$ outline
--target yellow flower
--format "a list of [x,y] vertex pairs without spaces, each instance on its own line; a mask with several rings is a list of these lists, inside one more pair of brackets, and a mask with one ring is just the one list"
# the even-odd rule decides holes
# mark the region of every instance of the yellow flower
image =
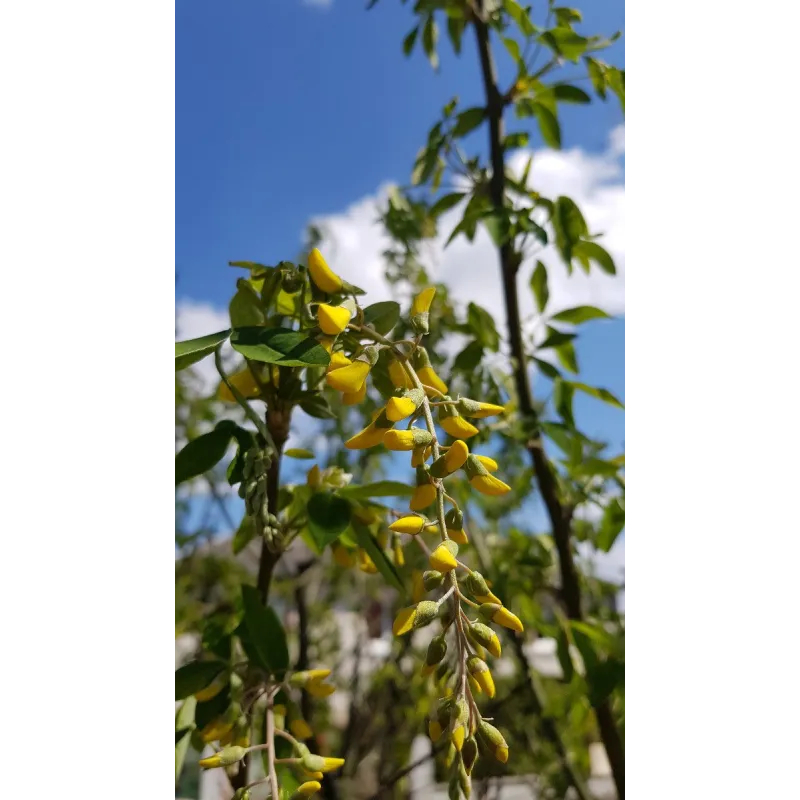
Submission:
[[394,562],[396,566],[401,567],[405,565],[404,551],[397,540],[393,547]]
[[332,552],[334,560],[338,565],[345,568],[349,568],[353,566],[355,562],[349,550],[343,546],[337,543],[335,543],[332,549]]
[[492,752],[496,759],[502,763],[506,763],[508,758],[508,745],[499,730],[484,720],[480,720],[478,724],[478,732],[489,750]]
[[209,723],[201,732],[201,737],[203,741],[207,743],[215,741],[218,741],[232,731],[234,722],[228,722],[221,718],[219,718]]
[[393,635],[400,636],[425,625],[431,622],[435,617],[438,612],[438,605],[436,602],[423,600],[416,605],[401,610],[398,614],[393,624]]
[[352,362],[350,358],[343,353],[340,349],[331,355],[331,359],[326,371],[329,372],[350,365]]
[[365,384],[366,379],[370,371],[370,365],[364,361],[357,360],[351,364],[331,370],[326,376],[326,381],[329,386],[338,391],[351,394],[359,392]]
[[459,545],[463,544],[467,544],[469,541],[468,537],[466,533],[463,529],[448,529],[448,533],[451,539]]
[[468,674],[467,677],[470,684],[472,690],[474,694],[482,694],[482,690],[480,685],[475,679],[472,675]]
[[487,456],[475,455],[476,459],[490,472],[495,472],[499,468],[497,462],[493,459]]
[[317,668],[293,673],[289,681],[292,686],[299,687],[303,687],[313,681],[322,681],[331,675],[331,669],[325,668]]
[[[228,377],[228,381],[247,399],[255,398],[260,396],[260,390],[249,368],[244,369]],[[218,399],[225,402],[233,403],[237,402],[230,389],[224,381],[220,383],[218,391]]]
[[450,448],[445,455],[445,463],[449,473],[454,472],[463,466],[469,454],[469,447],[462,441],[458,439]]
[[479,608],[479,613],[483,618],[494,622],[515,632],[523,632],[523,625],[519,618],[503,606],[493,603],[483,603]]
[[332,306],[321,302],[318,307],[317,314],[318,322],[321,329],[325,334],[332,335],[337,335],[346,329],[352,315],[349,309],[339,306]]
[[477,475],[470,479],[470,484],[481,493],[490,496],[497,496],[509,492],[511,487],[492,475]]
[[458,439],[467,439],[479,433],[478,429],[461,416],[448,416],[443,418],[440,417],[440,423],[442,428],[451,436]]
[[345,759],[338,758],[324,757],[324,765],[321,771],[324,773],[332,771],[340,768],[345,764]]
[[436,291],[435,287],[428,287],[416,295],[412,304],[411,315],[414,316],[420,314],[428,313],[433,299],[435,295]]
[[329,696],[335,692],[336,688],[332,685],[324,683],[322,679],[313,679],[305,686],[308,693],[317,698],[324,698]]
[[490,698],[493,698],[495,694],[495,687],[491,673],[487,664],[481,659],[475,656],[471,656],[467,661],[467,668],[469,673],[479,685],[484,693]]
[[453,541],[445,541],[433,550],[429,558],[429,562],[432,568],[440,572],[445,573],[454,569],[459,565],[455,557],[458,553],[458,547]]
[[410,510],[419,511],[431,505],[436,500],[436,488],[432,483],[428,483],[421,486],[417,486],[411,499],[410,504]]
[[428,730],[430,738],[434,743],[438,741],[442,734],[443,729],[438,720],[429,720],[428,726]]
[[421,447],[415,448],[412,452],[411,466],[414,468],[423,464],[430,456],[432,452],[432,446],[428,446],[426,447]]
[[332,354],[333,345],[335,341],[335,337],[320,336],[316,339],[327,353]]
[[422,403],[424,398],[424,392],[420,389],[416,388],[414,389],[406,390],[402,397],[393,397],[388,400],[386,407],[386,414],[388,419],[394,422],[404,419],[414,413]]
[[289,722],[289,727],[291,732],[297,739],[304,740],[311,738],[313,735],[313,731],[305,720],[301,719],[295,719]]
[[399,430],[391,429],[387,430],[383,438],[383,442],[388,449],[395,451],[411,451],[416,447],[428,445],[432,440],[431,434],[426,430],[413,427],[409,430]]
[[206,702],[219,694],[228,683],[228,675],[224,673],[218,677],[207,687],[194,694],[198,702]]
[[324,258],[318,249],[314,248],[310,253],[308,259],[308,269],[312,280],[318,288],[325,292],[330,294],[338,292],[342,289],[343,285],[342,279],[330,269]]
[[207,769],[228,766],[241,760],[246,753],[246,749],[242,747],[232,746],[223,749],[206,758],[202,759],[198,762],[200,767]]
[[426,394],[430,397],[434,397],[440,394],[445,396],[448,390],[447,386],[439,377],[431,366],[426,366],[416,371],[420,380],[426,387],[431,387],[435,391],[425,388]]
[[451,740],[458,752],[460,752],[463,746],[466,730],[463,725],[457,725],[451,733]]
[[367,385],[366,380],[362,385],[360,390],[352,393],[348,392],[343,393],[342,398],[343,404],[347,406],[356,405],[360,403],[365,399],[367,391]]
[[313,779],[318,780],[323,778],[323,773],[318,771],[313,771],[303,770],[307,776]]
[[317,488],[320,484],[321,480],[321,475],[319,467],[315,464],[309,471],[307,474],[307,485],[313,489]]
[[364,549],[359,548],[358,553],[358,566],[361,571],[370,574],[376,574],[378,570],[372,559]]
[[321,790],[321,784],[315,780],[305,782],[299,786],[294,796],[299,799],[312,796],[312,795]]
[[404,516],[392,523],[389,527],[394,532],[403,534],[414,535],[421,533],[423,529],[428,523],[423,517],[415,516]]
[[475,599],[480,603],[490,603],[497,604],[502,606],[502,600],[495,595],[491,591],[487,594],[475,595]]
[[480,419],[499,414],[506,410],[503,406],[495,404],[475,401],[467,398],[460,398],[457,404],[459,411],[465,416]]
[[349,449],[367,449],[378,445],[382,443],[386,432],[386,428],[377,428],[373,422],[360,432],[345,442],[345,447]]
[[400,362],[396,360],[392,360],[389,364],[388,371],[390,379],[393,385],[398,388],[408,389],[412,389],[414,385],[411,379],[408,375],[405,369]]

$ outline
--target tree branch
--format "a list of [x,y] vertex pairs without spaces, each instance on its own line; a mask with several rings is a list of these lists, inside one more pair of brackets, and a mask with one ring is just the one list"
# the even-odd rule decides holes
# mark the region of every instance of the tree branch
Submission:
[[[533,431],[527,445],[542,498],[547,510],[559,559],[561,578],[561,599],[570,620],[583,620],[580,582],[572,551],[572,536],[570,519],[561,503],[555,473],[545,453],[532,396],[522,338],[516,276],[521,260],[510,240],[500,245],[500,263],[510,347],[519,406],[522,416],[531,422]],[[506,183],[503,138],[503,97],[498,86],[496,71],[491,51],[489,29],[482,14],[483,2],[478,0],[479,12],[473,20],[485,93],[489,131],[491,168],[490,197],[494,208],[504,212]],[[610,762],[619,800],[624,800],[624,749],[607,699],[594,706],[602,739]]]

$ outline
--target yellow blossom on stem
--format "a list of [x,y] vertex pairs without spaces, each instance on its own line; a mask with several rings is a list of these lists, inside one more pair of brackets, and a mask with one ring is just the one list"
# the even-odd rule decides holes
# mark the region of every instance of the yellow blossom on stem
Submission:
[[388,449],[395,451],[410,451],[417,447],[426,445],[432,442],[432,437],[429,431],[419,428],[413,427],[408,430],[389,429],[385,433],[383,442]]
[[522,623],[517,616],[501,605],[494,603],[483,603],[479,608],[478,613],[486,620],[494,622],[515,632],[523,632],[523,627]]
[[433,550],[429,558],[429,562],[432,568],[440,572],[445,573],[454,569],[458,566],[456,559],[458,552],[458,547],[456,543],[449,540],[443,542]]
[[349,439],[344,443],[346,448],[351,449],[367,449],[378,445],[382,443],[386,430],[385,428],[378,428],[373,422],[360,432]]
[[332,685],[324,683],[322,679],[313,679],[307,684],[306,689],[311,696],[318,698],[324,698],[329,696],[336,691],[335,687]]
[[410,319],[414,332],[418,335],[426,335],[429,331],[429,310],[436,291],[435,287],[428,287],[419,293],[414,299],[411,310]]
[[339,350],[331,355],[330,363],[328,364],[326,372],[330,372],[337,369],[350,365],[352,362],[350,358],[345,355],[343,351]]
[[355,392],[345,392],[342,396],[342,401],[344,405],[349,406],[360,404],[365,399],[367,391],[367,385],[366,381],[362,384],[361,389]]
[[432,483],[428,483],[421,486],[417,486],[411,499],[409,506],[411,510],[420,511],[431,505],[436,500],[436,488]]
[[327,353],[332,354],[333,345],[335,341],[335,337],[320,336],[316,339]]
[[217,752],[212,755],[202,759],[198,763],[201,768],[206,769],[229,766],[241,760],[247,752],[245,747],[231,746],[223,749]]
[[301,688],[313,681],[320,681],[325,679],[332,674],[332,670],[328,668],[316,668],[293,673],[289,681],[290,685]]
[[483,494],[490,496],[498,496],[506,493],[510,491],[511,487],[492,475],[479,475],[470,479],[470,485]]
[[478,734],[488,749],[500,763],[506,763],[508,758],[508,745],[499,730],[484,720],[480,720],[478,724]]
[[399,361],[395,360],[391,360],[388,369],[389,376],[392,383],[395,387],[403,389],[410,389],[414,388],[414,384],[405,369]]
[[318,323],[323,333],[333,336],[337,335],[346,329],[350,321],[352,314],[349,309],[341,306],[333,306],[324,303],[320,303],[317,310],[317,315]]
[[343,287],[343,282],[341,278],[331,270],[326,261],[318,249],[314,248],[309,254],[308,259],[308,270],[311,278],[315,285],[324,292],[331,294],[339,292]]
[[465,725],[459,724],[453,730],[451,734],[451,740],[457,751],[460,752],[463,746],[466,733]]
[[363,548],[359,548],[358,553],[358,568],[363,572],[370,574],[376,574],[378,571],[377,567],[371,557]]
[[421,447],[415,448],[412,452],[411,465],[413,469],[425,463],[430,458],[432,451],[431,445],[426,447]]
[[480,402],[465,398],[460,398],[457,403],[458,409],[462,415],[474,418],[480,419],[503,413],[505,409],[504,407],[496,404]]
[[[249,368],[245,367],[244,369],[228,377],[229,382],[247,399],[252,399],[260,396],[260,390]],[[219,386],[218,393],[218,399],[225,402],[233,403],[237,402],[234,396],[226,383],[222,381]]]
[[396,636],[401,636],[411,631],[429,624],[436,616],[438,612],[438,603],[431,601],[427,601],[423,600],[414,606],[408,607],[400,611],[395,619],[393,626],[393,634]]
[[424,393],[422,389],[407,389],[401,397],[393,397],[388,400],[386,406],[386,414],[388,419],[393,422],[400,421],[408,417],[416,411],[422,403],[424,398]]
[[321,790],[321,785],[316,779],[311,781],[305,782],[299,786],[297,790],[292,797],[292,800],[300,800],[303,798],[309,797]]
[[495,687],[491,673],[487,664],[481,659],[475,656],[471,656],[467,661],[467,668],[469,673],[480,686],[483,691],[489,698],[493,698],[495,694]]
[[420,347],[414,353],[414,364],[418,377],[422,384],[432,388],[435,391],[425,390],[428,395],[432,397],[439,395],[446,395],[447,391],[447,387],[438,376],[432,366],[427,352],[424,348]]
[[404,516],[389,525],[390,530],[400,534],[416,535],[422,532],[425,526],[429,524],[425,518],[417,516]]
[[499,466],[495,460],[487,456],[479,455],[475,455],[476,459],[490,472],[494,472],[498,470]]
[[433,743],[438,741],[442,734],[443,729],[440,723],[436,720],[429,720],[428,727],[429,736]]
[[426,591],[423,580],[423,573],[417,569],[412,574],[412,600],[416,603],[420,602],[424,598]]
[[332,388],[347,394],[355,394],[361,391],[362,387],[365,387],[366,380],[371,368],[368,362],[360,360],[356,360],[350,364],[329,371],[326,375],[326,382]]
[[313,736],[313,732],[311,728],[305,720],[299,718],[290,721],[289,726],[291,732],[298,740],[305,740],[310,738]]

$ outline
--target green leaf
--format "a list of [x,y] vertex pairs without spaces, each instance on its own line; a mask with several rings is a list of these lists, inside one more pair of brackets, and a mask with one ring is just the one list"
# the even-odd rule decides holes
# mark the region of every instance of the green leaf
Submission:
[[456,122],[452,130],[452,136],[458,138],[466,135],[481,125],[486,116],[486,109],[482,107],[472,107],[458,114],[456,118]]
[[433,14],[429,14],[424,25],[422,40],[423,47],[434,70],[438,70],[439,62],[438,56],[436,50],[436,46],[438,39],[438,29]]
[[522,61],[519,43],[513,39],[504,37],[502,40],[509,54],[516,64]]
[[461,52],[461,45],[462,37],[466,24],[464,19],[448,16],[447,21],[447,30],[450,41],[454,51],[458,56]]
[[319,394],[316,394],[303,400],[299,404],[300,408],[307,414],[312,417],[320,419],[336,419],[336,414],[325,397]]
[[607,274],[616,275],[616,268],[613,260],[609,253],[602,247],[595,242],[589,241],[580,241],[573,245],[572,249],[573,255],[589,259],[597,263],[601,270]]
[[503,211],[493,211],[482,217],[482,221],[496,246],[500,247],[509,240],[511,233],[509,218],[507,212]]
[[529,134],[526,132],[515,132],[507,135],[502,143],[505,150],[510,150],[527,147],[529,143]]
[[454,207],[460,202],[461,202],[466,195],[465,193],[455,192],[441,197],[431,208],[429,212],[431,216],[437,217]]
[[618,498],[614,498],[606,505],[600,524],[596,542],[596,547],[603,552],[609,552],[619,535],[625,527],[625,512]]
[[188,442],[176,456],[175,467],[175,480],[176,486],[195,477],[202,475],[210,470],[225,456],[236,426],[230,420],[223,420],[211,431]]
[[378,482],[362,485],[352,485],[344,487],[338,490],[338,494],[343,497],[354,500],[359,500],[374,497],[408,497],[413,495],[414,488],[405,483],[388,480],[383,480]]
[[503,5],[506,11],[512,18],[519,28],[523,35],[527,37],[531,36],[536,32],[536,28],[530,19],[528,11],[524,9],[514,0],[503,0]]
[[625,409],[623,403],[613,394],[605,388],[593,387],[583,383],[576,382],[572,382],[573,387],[576,389],[621,409]]
[[607,84],[606,77],[606,65],[594,58],[586,56],[584,58],[589,76],[596,92],[602,99],[606,99],[606,88]]
[[369,528],[356,520],[352,520],[352,527],[358,543],[368,554],[383,577],[405,597],[406,590],[395,566],[389,561],[384,552],[379,546],[370,532]]
[[537,365],[543,374],[552,379],[560,378],[561,374],[555,366],[543,360],[534,357],[534,361]]
[[567,683],[571,682],[574,675],[574,666],[569,648],[570,642],[563,625],[559,624],[558,634],[556,639],[557,645],[557,657],[562,670],[564,679]]
[[579,372],[577,358],[574,346],[572,342],[566,342],[555,348],[555,351],[558,359],[562,366],[573,373]]
[[572,405],[574,394],[574,389],[570,383],[561,379],[554,380],[553,403],[556,411],[559,415],[569,427],[575,427]]
[[557,116],[548,108],[540,102],[534,102],[532,106],[534,114],[536,117],[543,140],[550,147],[554,149],[561,149],[561,131]]
[[480,342],[482,346],[495,352],[499,349],[500,337],[496,329],[494,319],[491,314],[483,308],[471,302],[468,306],[467,324],[471,330],[476,340]]
[[532,290],[535,298],[537,307],[540,313],[543,313],[547,305],[549,298],[549,293],[547,272],[545,265],[540,261],[538,261],[531,277],[530,284]]
[[556,237],[556,246],[565,262],[570,265],[574,248],[582,237],[588,235],[588,228],[584,218],[579,208],[569,197],[559,196],[556,201],[553,210],[552,221]]
[[623,113],[625,110],[625,71],[613,67],[608,70],[608,85],[617,97],[620,103]]
[[400,304],[394,301],[383,301],[371,305],[364,309],[364,319],[365,323],[371,325],[380,335],[386,335],[392,330],[399,320],[400,314]]
[[575,63],[585,52],[589,43],[587,39],[568,28],[564,27],[557,27],[549,31],[544,32],[541,36],[541,40],[557,54]]
[[244,612],[243,623],[260,666],[268,672],[278,673],[287,669],[289,662],[289,658],[285,634],[282,626],[275,612],[262,604],[258,590],[254,587],[245,585],[241,587]]
[[311,459],[315,458],[315,454],[310,450],[303,448],[290,448],[284,451],[283,455],[287,457],[298,459]]
[[557,330],[549,326],[547,326],[548,335],[542,343],[537,348],[538,350],[558,347],[571,341],[576,338],[576,334],[563,332]]
[[218,345],[227,340],[231,333],[230,329],[194,339],[175,343],[175,372],[180,371],[201,360],[214,351]]
[[295,367],[310,366],[325,366],[330,363],[330,356],[316,339],[299,332],[282,328],[243,327],[234,329],[231,335],[231,345],[238,352],[250,360]]
[[579,88],[571,85],[563,84],[552,85],[553,94],[558,101],[579,104],[587,104],[591,102],[591,98],[586,92]]
[[582,13],[576,9],[564,7],[553,7],[551,10],[555,15],[559,25],[566,26],[574,22],[578,22],[582,21]]
[[563,322],[571,324],[578,324],[595,319],[606,319],[610,318],[607,313],[595,307],[587,306],[580,306],[564,310],[551,317],[551,321]]
[[255,522],[252,516],[245,515],[233,537],[232,542],[232,551],[235,556],[244,550],[247,546],[256,536],[256,529]]
[[220,661],[193,661],[186,664],[175,671],[175,700],[182,700],[208,687],[225,669],[226,665]]
[[237,290],[229,305],[229,311],[232,327],[249,326],[262,326],[266,323],[259,296],[248,282],[240,278],[237,282]]
[[404,38],[402,47],[404,55],[407,57],[411,55],[419,32],[419,26],[415,26]]
[[246,269],[250,271],[253,278],[260,278],[265,277],[266,274],[274,271],[272,267],[255,262],[249,261],[229,261],[229,266]]
[[175,780],[177,784],[181,774],[191,738],[191,733],[195,726],[195,711],[197,703],[196,699],[191,696],[186,698],[177,712],[175,724],[176,730],[175,763]]
[[336,540],[339,536],[350,524],[352,509],[351,503],[346,498],[325,492],[320,492],[313,495],[307,505],[310,532],[320,551]]
[[594,668],[589,678],[589,699],[591,704],[596,707],[608,699],[613,691],[624,684],[625,672],[624,664],[614,658],[610,658],[605,661],[598,663]]
[[480,363],[483,357],[483,346],[480,341],[473,340],[460,352],[456,355],[452,369],[466,373],[472,373]]

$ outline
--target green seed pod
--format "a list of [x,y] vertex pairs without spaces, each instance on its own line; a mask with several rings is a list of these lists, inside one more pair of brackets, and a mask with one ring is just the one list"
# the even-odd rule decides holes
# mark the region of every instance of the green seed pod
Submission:
[[[445,516],[446,529],[450,530],[463,530],[463,512],[458,508],[451,508]],[[474,574],[479,575],[479,573],[475,573]]]
[[445,658],[447,651],[447,644],[443,633],[431,640],[428,647],[425,661],[426,665],[431,667],[440,663]]
[[465,742],[462,748],[461,756],[467,776],[471,774],[478,757],[478,745],[474,736],[470,736]]
[[470,798],[471,796],[471,780],[470,776],[466,771],[465,767],[461,761],[459,761],[457,775],[460,787],[461,790],[465,797]]
[[440,587],[444,580],[444,574],[436,570],[428,570],[423,573],[422,579],[425,590],[429,592]]

